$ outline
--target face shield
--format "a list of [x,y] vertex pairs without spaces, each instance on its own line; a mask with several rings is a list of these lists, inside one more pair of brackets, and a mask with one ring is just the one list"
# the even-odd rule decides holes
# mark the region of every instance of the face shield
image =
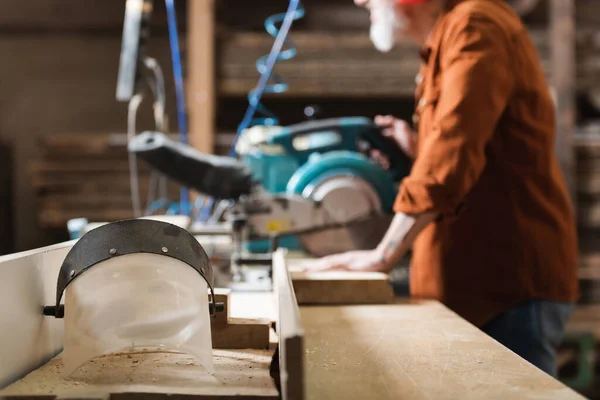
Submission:
[[195,238],[183,229],[167,223],[140,219],[108,224],[90,231],[77,242],[66,257],[60,272],[57,289],[57,305],[64,290],[64,330],[63,353],[64,373],[68,376],[88,361],[96,357],[128,350],[168,350],[182,352],[193,356],[209,373],[213,373],[212,348],[210,319],[211,311],[215,309],[209,301],[209,288],[212,295],[212,271],[206,254]]

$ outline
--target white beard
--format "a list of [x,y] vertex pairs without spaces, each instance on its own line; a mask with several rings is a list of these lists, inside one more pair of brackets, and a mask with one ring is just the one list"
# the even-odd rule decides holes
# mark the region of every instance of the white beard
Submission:
[[387,52],[391,50],[395,44],[396,34],[397,30],[402,28],[404,22],[397,17],[392,4],[391,4],[386,1],[371,12],[377,13],[375,20],[370,27],[370,38],[376,49],[382,52]]

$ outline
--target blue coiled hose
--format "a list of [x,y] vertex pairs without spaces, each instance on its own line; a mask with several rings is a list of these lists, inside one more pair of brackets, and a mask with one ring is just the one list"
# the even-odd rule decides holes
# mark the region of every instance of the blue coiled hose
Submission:
[[[180,142],[187,144],[188,140],[188,133],[185,103],[182,66],[180,52],[178,36],[177,21],[175,9],[174,0],[166,0],[166,6],[170,44],[175,84],[178,116],[178,124],[180,135]],[[179,215],[189,215],[189,196],[187,188],[182,187],[180,193]],[[176,205],[172,205],[166,214],[176,214]]]
[[[265,30],[276,39],[269,54],[258,59],[256,63],[257,70],[260,74],[259,81],[255,89],[250,91],[248,97],[249,105],[243,118],[237,129],[237,133],[229,152],[230,156],[236,156],[235,146],[241,133],[250,126],[258,125],[273,126],[279,123],[277,116],[261,104],[261,96],[266,93],[282,93],[288,90],[288,86],[281,77],[273,72],[274,67],[277,61],[292,59],[296,55],[297,51],[294,45],[287,37],[293,22],[303,17],[306,11],[299,0],[291,0],[286,12],[270,16],[265,22]],[[263,115],[260,117],[255,117],[256,112]],[[276,27],[281,22],[281,28]],[[286,49],[282,49],[285,44]],[[274,82],[269,85],[269,81]]]
[[[260,75],[259,81],[256,87],[249,92],[248,99],[249,105],[241,122],[238,127],[237,132],[229,151],[229,156],[237,157],[235,147],[241,133],[249,127],[257,125],[271,126],[278,125],[279,121],[275,114],[261,104],[261,96],[266,93],[282,93],[288,90],[288,86],[281,77],[273,72],[274,67],[277,61],[290,60],[296,55],[297,51],[295,47],[288,37],[292,23],[304,16],[305,11],[300,0],[290,0],[287,12],[273,15],[266,19],[264,26],[266,30],[275,40],[270,53],[258,59],[256,63],[256,68]],[[206,221],[210,215],[210,210],[215,202],[209,198],[205,205],[201,207],[201,220]],[[255,117],[256,113],[260,113],[261,117]],[[280,29],[276,26],[281,23]],[[269,85],[269,81],[274,82]],[[282,49],[285,44],[286,48]]]

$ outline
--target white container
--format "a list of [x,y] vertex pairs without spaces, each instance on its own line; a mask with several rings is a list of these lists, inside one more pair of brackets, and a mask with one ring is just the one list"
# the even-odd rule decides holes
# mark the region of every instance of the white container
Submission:
[[207,284],[203,277],[192,267],[172,257],[145,253],[138,253],[116,257],[95,265],[74,279],[65,291],[64,340],[63,360],[65,373],[69,375],[92,358],[129,349],[154,348],[179,351],[193,356],[209,373],[213,373],[212,349]]

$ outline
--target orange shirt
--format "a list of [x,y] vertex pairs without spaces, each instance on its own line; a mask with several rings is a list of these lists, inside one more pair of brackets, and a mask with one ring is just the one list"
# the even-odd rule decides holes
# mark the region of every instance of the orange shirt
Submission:
[[402,182],[395,206],[395,211],[410,214],[438,210],[445,217],[428,226],[414,242],[411,270],[411,292],[413,296],[438,299],[466,319],[479,326],[528,298],[542,298],[557,301],[575,301],[578,296],[577,266],[577,239],[573,211],[555,152],[555,110],[539,58],[526,29],[511,8],[503,0],[463,0],[453,2],[439,18],[422,53],[424,60],[418,81],[416,118],[418,125],[417,153],[411,174]]

